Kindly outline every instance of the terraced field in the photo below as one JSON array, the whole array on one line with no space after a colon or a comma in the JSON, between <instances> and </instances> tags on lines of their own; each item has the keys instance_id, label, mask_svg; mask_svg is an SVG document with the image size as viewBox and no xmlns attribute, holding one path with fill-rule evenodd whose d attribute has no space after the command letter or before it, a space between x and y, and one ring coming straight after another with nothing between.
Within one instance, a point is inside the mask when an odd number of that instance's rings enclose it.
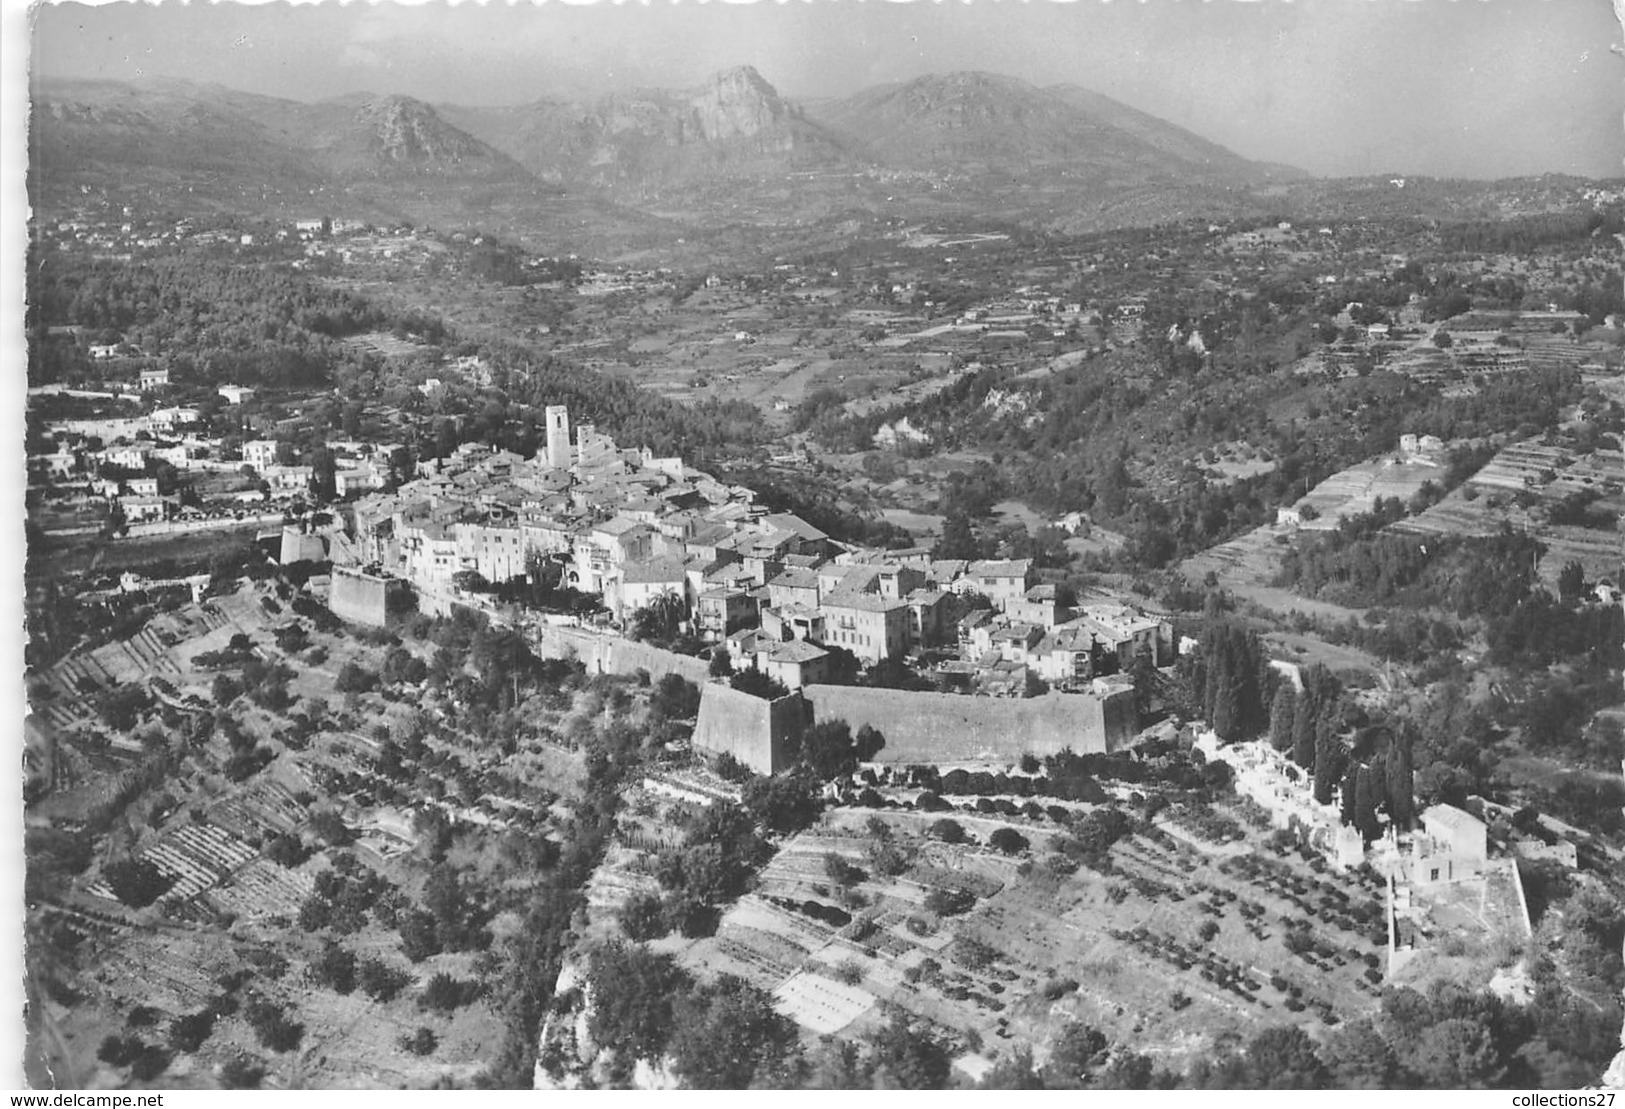
<instances>
[{"instance_id":1,"label":"terraced field","mask_svg":"<svg viewBox=\"0 0 1625 1109\"><path fill-rule=\"evenodd\" d=\"M1384 964L1379 889L1372 877L1316 871L1296 854L1264 848L1260 832L1239 826L1230 842L1209 842L1196 825L1176 816L1171 826L1134 834L1113 846L1106 872L1053 862L1047 850L1053 824L949 814L970 830L972 842L954 847L927 838L925 830L939 814L839 809L787 843L761 874L756 890L729 909L715 937L675 946L684 965L705 976L732 972L773 993L781 1009L812 1034L860 1035L879 1020L883 1000L985 1046L960 1064L971 1071L1015 1043L1043 1046L1067 1019L1078 1019L1167 1063L1178 1063L1232 1033L1248 1035L1269 1023L1299 1023L1318 1038L1343 1020L1375 1008ZM869 817L878 815L911 862L901 875L877 875L869 859ZM939 915L924 907L932 890L970 890L976 903L965 915ZM991 829L1017 826L1032 846L1019 856L1005 856L984 845ZM825 859L832 852L865 874L844 892L830 879Z\"/></svg>"}]
</instances>

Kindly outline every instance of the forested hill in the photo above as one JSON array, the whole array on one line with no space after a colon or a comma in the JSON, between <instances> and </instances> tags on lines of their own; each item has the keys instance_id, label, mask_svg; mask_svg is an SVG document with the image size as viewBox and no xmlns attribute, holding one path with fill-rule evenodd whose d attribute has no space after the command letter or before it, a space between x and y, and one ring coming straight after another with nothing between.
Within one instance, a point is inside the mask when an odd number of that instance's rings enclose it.
<instances>
[{"instance_id":1,"label":"forested hill","mask_svg":"<svg viewBox=\"0 0 1625 1109\"><path fill-rule=\"evenodd\" d=\"M1280 373L1230 377L1200 373L1190 376L1148 373L1142 359L1126 354L1098 359L1040 382L1011 380L1010 373L993 368L968 377L927 400L857 418L823 418L811 424L814 434L831 447L850 449L871 439L878 425L904 416L942 450L974 450L992 458L944 485L938 510L974 520L986 518L996 503L1013 498L1055 515L1081 510L1130 536L1135 557L1157 567L1274 519L1275 507L1293 502L1334 472L1395 447L1402 431L1462 439L1522 429L1534 435L1578 396L1579 375L1559 368L1491 382L1477 396L1445 397L1440 388L1384 373L1333 381L1299 381ZM1199 467L1200 454L1217 443L1248 441L1272 464L1266 473L1221 483Z\"/></svg>"},{"instance_id":2,"label":"forested hill","mask_svg":"<svg viewBox=\"0 0 1625 1109\"><path fill-rule=\"evenodd\" d=\"M566 403L576 419L593 423L623 444L696 459L756 443L761 434L759 413L747 405L709 401L686 407L517 340L467 340L436 316L419 308L387 305L329 284L277 261L248 264L190 254L124 263L91 261L77 256L39 255L28 273L29 384L90 380L93 376L83 346L51 335L50 328L80 327L108 342L125 341L144 359L167 365L176 388L208 396L221 384L235 383L270 390L332 391L348 404L397 406L407 414L423 411L423 399L398 367L350 338L368 332L390 332L419 344L430 363L444 353L481 356L493 367L493 388L479 390L465 410L441 408L441 421L450 428L451 444L477 438L526 453L534 452L540 407Z\"/></svg>"}]
</instances>

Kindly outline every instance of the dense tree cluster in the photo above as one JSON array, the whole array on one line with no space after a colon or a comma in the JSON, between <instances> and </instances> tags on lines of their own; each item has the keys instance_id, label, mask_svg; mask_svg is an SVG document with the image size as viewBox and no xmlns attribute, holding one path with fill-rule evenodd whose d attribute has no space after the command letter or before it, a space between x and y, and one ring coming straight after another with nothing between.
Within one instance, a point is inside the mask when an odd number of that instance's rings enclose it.
<instances>
[{"instance_id":1,"label":"dense tree cluster","mask_svg":"<svg viewBox=\"0 0 1625 1109\"><path fill-rule=\"evenodd\" d=\"M1228 621L1209 622L1202 632L1199 651L1181 662L1182 678L1192 692L1193 706L1224 741L1231 742L1258 735L1268 724L1266 700L1270 678L1267 656L1258 633Z\"/></svg>"},{"instance_id":2,"label":"dense tree cluster","mask_svg":"<svg viewBox=\"0 0 1625 1109\"><path fill-rule=\"evenodd\" d=\"M708 1089L775 1088L849 1088L942 1089L948 1084L951 1056L949 1043L901 1010L894 1010L864 1045L828 1039L810 1052L803 1049L796 1024L776 1011L768 994L740 979L726 974L711 982L697 983L668 955L634 945L610 943L594 949L587 960L586 979L592 1000L587 1032L595 1045L611 1050L610 1078L625 1083L638 1060L667 1060L686 1087Z\"/></svg>"},{"instance_id":3,"label":"dense tree cluster","mask_svg":"<svg viewBox=\"0 0 1625 1109\"><path fill-rule=\"evenodd\" d=\"M1348 521L1335 532L1304 539L1283 557L1277 581L1306 595L1358 608L1380 605L1443 609L1460 617L1502 618L1530 594L1534 566L1541 552L1540 544L1525 535L1508 533L1489 537L1422 537L1387 533L1367 534L1382 521L1368 518Z\"/></svg>"}]
</instances>

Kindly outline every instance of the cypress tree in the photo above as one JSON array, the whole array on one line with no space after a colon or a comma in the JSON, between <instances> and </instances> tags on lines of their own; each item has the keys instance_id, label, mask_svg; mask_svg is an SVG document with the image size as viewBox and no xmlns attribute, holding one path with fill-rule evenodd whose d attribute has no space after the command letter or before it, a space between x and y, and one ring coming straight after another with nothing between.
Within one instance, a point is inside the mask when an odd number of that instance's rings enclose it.
<instances>
[{"instance_id":1,"label":"cypress tree","mask_svg":"<svg viewBox=\"0 0 1625 1109\"><path fill-rule=\"evenodd\" d=\"M1215 641L1215 650L1207 656L1207 663L1203 675L1202 705L1205 718L1213 722L1219 691L1229 685L1228 657L1220 649Z\"/></svg>"},{"instance_id":2,"label":"cypress tree","mask_svg":"<svg viewBox=\"0 0 1625 1109\"><path fill-rule=\"evenodd\" d=\"M1341 741L1337 734L1337 719L1329 709L1317 719L1315 730L1314 769L1314 797L1317 803L1327 804L1332 801L1336 784L1342 769L1343 752Z\"/></svg>"},{"instance_id":3,"label":"cypress tree","mask_svg":"<svg viewBox=\"0 0 1625 1109\"><path fill-rule=\"evenodd\" d=\"M1408 725L1401 728L1392 736L1387 754L1385 770L1387 807L1390 819L1400 831L1409 830L1414 819L1414 791L1412 757L1413 732Z\"/></svg>"},{"instance_id":4,"label":"cypress tree","mask_svg":"<svg viewBox=\"0 0 1625 1109\"><path fill-rule=\"evenodd\" d=\"M1352 825L1357 826L1356 794L1357 790L1357 780L1360 767L1352 764L1345 773L1340 784L1339 805L1340 823L1345 826Z\"/></svg>"},{"instance_id":5,"label":"cypress tree","mask_svg":"<svg viewBox=\"0 0 1625 1109\"><path fill-rule=\"evenodd\" d=\"M1380 825L1377 818L1376 807L1378 784L1378 772L1371 767L1363 765L1358 770L1355 792L1355 825L1360 831L1366 843L1372 842L1380 836Z\"/></svg>"},{"instance_id":6,"label":"cypress tree","mask_svg":"<svg viewBox=\"0 0 1625 1109\"><path fill-rule=\"evenodd\" d=\"M1286 752L1293 747L1293 726L1297 698L1291 682L1283 681L1277 691L1271 705L1270 714L1270 743L1277 751Z\"/></svg>"},{"instance_id":7,"label":"cypress tree","mask_svg":"<svg viewBox=\"0 0 1625 1109\"><path fill-rule=\"evenodd\" d=\"M1256 631L1236 629L1238 641L1235 653L1237 659L1236 676L1239 682L1238 699L1242 731L1249 736L1255 736L1270 726L1265 701L1265 680L1268 673L1268 660L1261 637Z\"/></svg>"},{"instance_id":8,"label":"cypress tree","mask_svg":"<svg viewBox=\"0 0 1625 1109\"><path fill-rule=\"evenodd\" d=\"M1214 691L1209 719L1214 730L1221 739L1228 743L1240 738L1241 732L1235 685L1229 681L1218 682Z\"/></svg>"},{"instance_id":9,"label":"cypress tree","mask_svg":"<svg viewBox=\"0 0 1625 1109\"><path fill-rule=\"evenodd\" d=\"M1297 697L1294 715L1292 753L1292 759L1300 767L1309 771L1315 762L1315 734L1316 704L1307 687L1305 693Z\"/></svg>"}]
</instances>

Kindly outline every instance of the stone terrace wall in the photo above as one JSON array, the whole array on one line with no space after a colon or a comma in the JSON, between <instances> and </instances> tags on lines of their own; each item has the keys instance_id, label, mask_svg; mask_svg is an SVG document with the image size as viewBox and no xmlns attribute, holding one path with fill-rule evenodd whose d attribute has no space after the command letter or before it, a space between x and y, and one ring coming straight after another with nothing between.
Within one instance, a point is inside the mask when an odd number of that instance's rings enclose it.
<instances>
[{"instance_id":1,"label":"stone terrace wall","mask_svg":"<svg viewBox=\"0 0 1625 1109\"><path fill-rule=\"evenodd\" d=\"M1037 698L997 698L827 685L808 685L802 691L817 721L844 719L854 732L867 723L885 736L885 745L874 761L933 763L1013 760L1028 752L1041 756L1069 748L1079 753L1115 751L1136 733L1132 693L1116 693L1103 697L1092 693L1072 694L1051 693Z\"/></svg>"}]
</instances>

